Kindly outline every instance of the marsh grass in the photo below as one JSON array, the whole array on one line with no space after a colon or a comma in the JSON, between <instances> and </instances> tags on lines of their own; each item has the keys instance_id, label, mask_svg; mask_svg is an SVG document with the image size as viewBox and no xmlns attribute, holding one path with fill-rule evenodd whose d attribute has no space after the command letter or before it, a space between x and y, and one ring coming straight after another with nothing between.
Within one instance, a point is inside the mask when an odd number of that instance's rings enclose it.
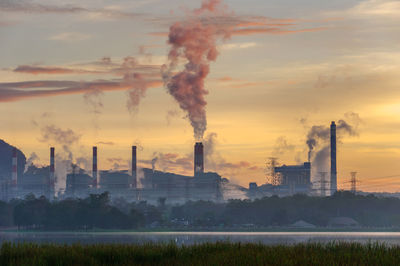
<instances>
[{"instance_id":1,"label":"marsh grass","mask_svg":"<svg viewBox=\"0 0 400 266\"><path fill-rule=\"evenodd\" d=\"M355 243L338 243L322 244L312 243L292 245L277 245L271 246L260 244L249 244L220 242L218 243L208 243L189 246L178 246L172 243L168 244L153 244L133 245L111 244L82 245L78 244L68 245L22 243L21 244L5 243L0 247L0 265L400 265L400 247L371 243L366 245Z\"/></svg>"}]
</instances>

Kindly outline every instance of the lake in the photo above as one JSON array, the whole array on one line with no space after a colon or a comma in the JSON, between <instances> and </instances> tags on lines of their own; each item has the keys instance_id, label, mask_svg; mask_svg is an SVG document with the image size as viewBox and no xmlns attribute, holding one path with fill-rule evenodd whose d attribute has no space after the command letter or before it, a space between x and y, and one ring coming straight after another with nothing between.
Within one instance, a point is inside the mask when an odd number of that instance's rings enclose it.
<instances>
[{"instance_id":1,"label":"lake","mask_svg":"<svg viewBox=\"0 0 400 266\"><path fill-rule=\"evenodd\" d=\"M103 243L123 243L140 244L152 242L153 243L166 243L173 242L179 245L190 245L198 243L224 241L248 243L260 243L272 245L277 244L290 244L314 242L325 243L333 241L366 243L373 242L384 243L390 245L400 245L400 232L0 232L0 243L5 242L12 242L16 243L21 242L46 243L71 244L76 243L86 244Z\"/></svg>"}]
</instances>

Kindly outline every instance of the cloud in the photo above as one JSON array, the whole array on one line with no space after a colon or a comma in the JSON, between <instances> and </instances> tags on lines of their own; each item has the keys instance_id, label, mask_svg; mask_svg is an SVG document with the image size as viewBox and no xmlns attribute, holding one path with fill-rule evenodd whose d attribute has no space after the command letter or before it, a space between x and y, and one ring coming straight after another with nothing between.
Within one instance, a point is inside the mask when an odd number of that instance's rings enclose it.
<instances>
[{"instance_id":1,"label":"cloud","mask_svg":"<svg viewBox=\"0 0 400 266\"><path fill-rule=\"evenodd\" d=\"M334 17L340 17L348 19L376 19L392 21L396 21L400 19L400 1L384 0L365 0L361 1L352 7L347 9L330 11L324 13L325 16ZM376 20L372 22L376 25Z\"/></svg>"},{"instance_id":2,"label":"cloud","mask_svg":"<svg viewBox=\"0 0 400 266\"><path fill-rule=\"evenodd\" d=\"M75 41L82 41L90 39L92 37L90 34L86 34L77 32L65 32L63 33L57 34L49 37L49 40L60 41L74 42Z\"/></svg>"},{"instance_id":3,"label":"cloud","mask_svg":"<svg viewBox=\"0 0 400 266\"><path fill-rule=\"evenodd\" d=\"M134 84L132 83L126 83L122 81L118 82L114 81L101 81L85 82L63 81L29 81L25 82L5 83L0 83L0 102L11 102L29 99L30 98L46 97L79 94L89 93L97 90L104 91L114 91L127 90L131 89ZM146 81L148 87L160 87L164 84L159 80ZM53 88L51 89L35 89L36 88ZM26 90L28 89L32 89L34 90Z\"/></svg>"},{"instance_id":4,"label":"cloud","mask_svg":"<svg viewBox=\"0 0 400 266\"><path fill-rule=\"evenodd\" d=\"M52 5L45 5L37 3L33 3L32 1L14 0L2 0L0 3L0 11L11 12L37 13L43 14L44 13L68 13L87 12L88 9L80 7L69 5L60 6Z\"/></svg>"},{"instance_id":5,"label":"cloud","mask_svg":"<svg viewBox=\"0 0 400 266\"><path fill-rule=\"evenodd\" d=\"M222 86L230 88L235 88L239 89L241 88L256 87L267 86L272 84L274 82L262 81L253 81L238 79L233 78L229 76L224 76L226 77L218 78L217 80Z\"/></svg>"},{"instance_id":6,"label":"cloud","mask_svg":"<svg viewBox=\"0 0 400 266\"><path fill-rule=\"evenodd\" d=\"M251 16L233 13L229 11L226 5L221 4L223 1L206 1L209 3L217 3L220 7L212 10L204 10L197 12L187 12L185 18L178 17L170 18L164 18L162 17L149 19L151 22L160 24L163 26L169 26L177 21L189 20L197 19L198 25L215 27L220 34L226 34L225 38L232 36L242 36L260 34L281 34L279 35L321 31L330 29L327 27L309 27L303 26L310 22L324 24L331 21L331 19L327 19L315 21L289 18L273 18L262 16ZM168 37L168 32L164 31L159 31L157 32L150 32L149 35L159 37Z\"/></svg>"},{"instance_id":7,"label":"cloud","mask_svg":"<svg viewBox=\"0 0 400 266\"><path fill-rule=\"evenodd\" d=\"M110 141L100 141L95 144L100 145L111 145L109 146L115 145L115 143Z\"/></svg>"},{"instance_id":8,"label":"cloud","mask_svg":"<svg viewBox=\"0 0 400 266\"><path fill-rule=\"evenodd\" d=\"M89 14L89 17L98 16L96 17L111 18L136 18L144 15L138 13L128 12L113 8L88 8L79 6L71 5L55 5L35 3L35 2L28 0L0 0L0 11L7 12L29 13L32 14L68 14L85 13Z\"/></svg>"},{"instance_id":9,"label":"cloud","mask_svg":"<svg viewBox=\"0 0 400 266\"><path fill-rule=\"evenodd\" d=\"M222 77L217 80L220 82L229 82L233 81L233 78L228 76L224 76L226 77Z\"/></svg>"},{"instance_id":10,"label":"cloud","mask_svg":"<svg viewBox=\"0 0 400 266\"><path fill-rule=\"evenodd\" d=\"M301 33L313 32L324 31L330 29L327 27L303 28L297 29L284 29L277 27L250 27L240 28L241 27L234 29L231 33L232 36L244 36L260 34L279 35L283 35ZM152 32L148 35L159 37L167 37L169 33L165 32ZM227 45L225 46L227 47L222 46L222 48L248 48L256 46L245 47L238 47Z\"/></svg>"},{"instance_id":11,"label":"cloud","mask_svg":"<svg viewBox=\"0 0 400 266\"><path fill-rule=\"evenodd\" d=\"M317 28L313 28L297 29L287 30L280 28L245 28L235 29L233 33L233 35L240 36L252 35L257 34L271 34L282 35L299 33L312 32L323 31L328 29L330 28L324 27L315 27Z\"/></svg>"},{"instance_id":12,"label":"cloud","mask_svg":"<svg viewBox=\"0 0 400 266\"><path fill-rule=\"evenodd\" d=\"M43 80L0 83L0 102L9 102L22 100L30 98L77 94L85 94L85 100L94 107L94 112L99 113L102 105L100 96L102 92L124 90L129 91L130 95L128 105L135 109L148 88L161 87L163 84L161 80L160 69L159 65L139 64L134 57L126 57L121 64L113 63L110 58L106 57L98 61L68 67L48 66L37 66L25 65L17 67L13 71L19 73L28 73L37 75L42 74L47 74L61 75L77 73L82 74L99 74L103 75L107 74L120 77L118 79L86 81L48 80ZM90 68L89 70L83 68Z\"/></svg>"},{"instance_id":13,"label":"cloud","mask_svg":"<svg viewBox=\"0 0 400 266\"><path fill-rule=\"evenodd\" d=\"M258 46L257 45L257 43L253 42L247 42L243 43L234 43L224 44L219 47L223 50L233 50L242 49L246 49L254 47Z\"/></svg>"},{"instance_id":14,"label":"cloud","mask_svg":"<svg viewBox=\"0 0 400 266\"><path fill-rule=\"evenodd\" d=\"M383 17L392 16L396 16L398 19L400 15L400 3L399 1L377 0L367 0L369 1L364 1L360 3L354 7L349 10L348 9L348 13L355 15L366 16L385 16Z\"/></svg>"},{"instance_id":15,"label":"cloud","mask_svg":"<svg viewBox=\"0 0 400 266\"><path fill-rule=\"evenodd\" d=\"M103 73L105 72L97 71L93 71L81 69L73 69L61 67L52 67L36 66L26 65L23 65L19 66L13 70L14 72L32 74L36 75L43 74L96 74Z\"/></svg>"}]
</instances>

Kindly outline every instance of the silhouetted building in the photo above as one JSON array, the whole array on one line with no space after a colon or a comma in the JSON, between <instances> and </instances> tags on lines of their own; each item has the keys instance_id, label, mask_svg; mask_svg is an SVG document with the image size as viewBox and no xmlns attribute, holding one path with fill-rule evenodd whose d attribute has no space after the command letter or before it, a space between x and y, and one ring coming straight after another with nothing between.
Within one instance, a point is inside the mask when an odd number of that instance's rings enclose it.
<instances>
[{"instance_id":1,"label":"silhouetted building","mask_svg":"<svg viewBox=\"0 0 400 266\"><path fill-rule=\"evenodd\" d=\"M311 163L306 162L302 165L287 166L285 165L274 168L275 174L280 175L281 185L280 184L279 189L283 194L287 194L291 195L299 193L303 193L308 194L311 188Z\"/></svg>"},{"instance_id":2,"label":"silhouetted building","mask_svg":"<svg viewBox=\"0 0 400 266\"><path fill-rule=\"evenodd\" d=\"M196 178L172 173L158 171L154 171L151 169L143 169L144 177L142 181L143 188L140 192L140 200L155 201L159 198L165 198L170 202L184 202L190 200L208 200L217 201L222 200L221 183L221 176L215 173L198 173Z\"/></svg>"},{"instance_id":3,"label":"silhouetted building","mask_svg":"<svg viewBox=\"0 0 400 266\"><path fill-rule=\"evenodd\" d=\"M73 170L72 173L68 174L66 178L66 186L65 193L67 197L85 197L90 194L91 189L93 185L94 181L93 177L87 174L81 169L77 170L75 165Z\"/></svg>"}]
</instances>

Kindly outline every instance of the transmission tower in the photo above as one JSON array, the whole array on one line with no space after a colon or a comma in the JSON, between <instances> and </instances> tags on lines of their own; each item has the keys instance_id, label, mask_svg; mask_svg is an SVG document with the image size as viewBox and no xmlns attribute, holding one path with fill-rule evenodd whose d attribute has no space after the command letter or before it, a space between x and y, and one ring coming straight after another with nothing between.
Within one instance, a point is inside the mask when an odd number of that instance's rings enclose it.
<instances>
[{"instance_id":1,"label":"transmission tower","mask_svg":"<svg viewBox=\"0 0 400 266\"><path fill-rule=\"evenodd\" d=\"M320 192L322 197L325 197L326 196L326 192L328 189L327 187L328 181L326 180L327 172L319 172L320 176Z\"/></svg>"},{"instance_id":2,"label":"transmission tower","mask_svg":"<svg viewBox=\"0 0 400 266\"><path fill-rule=\"evenodd\" d=\"M275 167L279 166L278 165L278 163L277 158L273 157L270 157L266 163L266 167L265 171L268 185L269 184L275 185L280 185L281 183L281 179L280 175L276 174L275 171Z\"/></svg>"},{"instance_id":3,"label":"transmission tower","mask_svg":"<svg viewBox=\"0 0 400 266\"><path fill-rule=\"evenodd\" d=\"M351 181L350 179L351 187L351 192L355 194L357 191L357 180L356 178L357 172L352 172L350 173L351 175Z\"/></svg>"}]
</instances>

